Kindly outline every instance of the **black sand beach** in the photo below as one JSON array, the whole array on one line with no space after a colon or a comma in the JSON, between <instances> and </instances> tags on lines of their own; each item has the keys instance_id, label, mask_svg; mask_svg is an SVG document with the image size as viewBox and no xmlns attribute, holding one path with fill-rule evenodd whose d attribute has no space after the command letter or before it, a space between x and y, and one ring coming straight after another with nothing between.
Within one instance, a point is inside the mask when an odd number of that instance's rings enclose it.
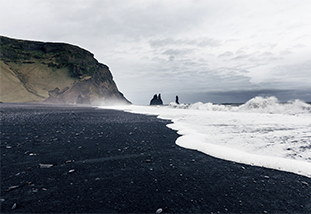
<instances>
[{"instance_id":1,"label":"black sand beach","mask_svg":"<svg viewBox=\"0 0 311 214\"><path fill-rule=\"evenodd\" d=\"M182 148L174 144L178 134L165 126L171 121L160 120L155 117L87 107L33 105L1 104L1 213L154 213L161 208L164 213L311 213L311 179L291 173L239 164L214 158L199 152Z\"/></svg>"}]
</instances>

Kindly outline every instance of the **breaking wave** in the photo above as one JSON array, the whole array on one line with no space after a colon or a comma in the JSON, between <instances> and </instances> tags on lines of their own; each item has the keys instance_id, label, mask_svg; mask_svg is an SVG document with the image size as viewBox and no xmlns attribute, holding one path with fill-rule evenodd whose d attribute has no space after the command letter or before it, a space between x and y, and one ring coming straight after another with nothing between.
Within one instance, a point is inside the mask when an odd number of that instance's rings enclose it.
<instances>
[{"instance_id":1,"label":"breaking wave","mask_svg":"<svg viewBox=\"0 0 311 214\"><path fill-rule=\"evenodd\" d=\"M173 108L184 109L198 110L211 111L217 111L236 112L259 113L282 114L289 114L293 115L298 114L311 114L311 105L304 102L298 99L284 103L279 102L277 98L272 96L270 97L262 97L258 96L251 99L244 104L221 104L205 103L199 102L192 104L183 104L169 103L169 107Z\"/></svg>"}]
</instances>

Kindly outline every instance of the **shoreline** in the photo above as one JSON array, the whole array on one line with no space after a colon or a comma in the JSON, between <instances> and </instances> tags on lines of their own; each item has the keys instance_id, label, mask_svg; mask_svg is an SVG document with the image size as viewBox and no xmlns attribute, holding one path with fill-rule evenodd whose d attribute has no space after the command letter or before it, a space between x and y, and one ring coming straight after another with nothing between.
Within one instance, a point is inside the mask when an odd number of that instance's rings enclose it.
<instances>
[{"instance_id":1,"label":"shoreline","mask_svg":"<svg viewBox=\"0 0 311 214\"><path fill-rule=\"evenodd\" d=\"M27 213L32 212L57 213L155 213L160 207L164 212L185 212L204 213L208 212L249 213L277 212L286 213L311 213L311 178L281 171L231 162L215 158L194 150L182 148L175 144L178 134L166 126L170 121L158 119L154 116L136 114L113 110L74 106L59 107L52 105L36 105L0 104L1 112L1 200L1 213Z\"/></svg>"},{"instance_id":2,"label":"shoreline","mask_svg":"<svg viewBox=\"0 0 311 214\"><path fill-rule=\"evenodd\" d=\"M306 160L309 156L305 154L302 159L290 158L284 158L286 157L298 155L297 153L283 153L280 155L275 155L266 148L266 151L259 149L257 152L254 148L247 150L243 150L243 146L238 145L244 140L247 141L254 139L240 139L234 143L224 144L227 140L232 142L232 139L229 138L218 141L213 140L209 142L208 138L219 135L207 130L205 132L201 130L194 124L188 123L189 115L194 116L186 110L172 109L169 108L160 110L161 108L148 109L148 107L141 106L123 107L107 108L109 109L117 109L132 113L141 113L145 115L155 115L160 119L170 120L174 123L167 125L167 126L181 135L176 141L176 144L184 148L197 150L211 156L225 160L249 165L263 167L293 173L311 178L311 163ZM224 116L228 112L197 111L203 113L201 118L196 117L197 120L207 121L216 119L212 117L207 119L203 116L210 114L215 115L216 113L218 118L225 118ZM254 133L257 131L253 129L247 132L255 134L255 139L260 138L261 133ZM230 112L231 116L236 113L239 116L227 120L239 120L240 114L239 112ZM283 145L288 148L286 151L298 149L300 148L291 147L288 143ZM221 124L230 126L234 123L225 123L227 122L222 120L215 122ZM260 114L260 117L268 116L270 118L271 114ZM308 118L303 119L309 123L304 126L309 127L310 123ZM235 137L239 130L237 130L231 136ZM268 145L258 144L259 148ZM210 124L207 122L204 126L208 127ZM288 129L294 129L289 124ZM224 130L222 131L230 133L230 130ZM278 114L274 114L275 118L276 120ZM259 123L258 129L262 128ZM304 146L308 147L307 141ZM257 114L252 113L249 116ZM273 141L273 140L270 135L270 140ZM260 139L264 142L266 139ZM195 116L197 112L193 112ZM273 121L273 119L269 119L268 120Z\"/></svg>"}]
</instances>

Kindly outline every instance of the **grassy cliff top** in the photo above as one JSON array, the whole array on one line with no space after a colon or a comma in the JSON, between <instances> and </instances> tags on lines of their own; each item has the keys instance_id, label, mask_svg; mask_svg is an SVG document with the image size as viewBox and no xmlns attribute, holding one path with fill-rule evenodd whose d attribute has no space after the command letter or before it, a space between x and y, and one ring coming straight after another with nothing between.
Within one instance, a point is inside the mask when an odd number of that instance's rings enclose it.
<instances>
[{"instance_id":1,"label":"grassy cliff top","mask_svg":"<svg viewBox=\"0 0 311 214\"><path fill-rule=\"evenodd\" d=\"M74 77L93 76L96 69L98 65L98 61L95 59L93 54L77 46L72 45L63 43L39 42L34 41L20 40L0 36L0 57L3 61L7 62L22 63L33 63L39 61L43 64L48 64L49 67L56 67L60 69L64 67L70 67L71 76Z\"/></svg>"}]
</instances>

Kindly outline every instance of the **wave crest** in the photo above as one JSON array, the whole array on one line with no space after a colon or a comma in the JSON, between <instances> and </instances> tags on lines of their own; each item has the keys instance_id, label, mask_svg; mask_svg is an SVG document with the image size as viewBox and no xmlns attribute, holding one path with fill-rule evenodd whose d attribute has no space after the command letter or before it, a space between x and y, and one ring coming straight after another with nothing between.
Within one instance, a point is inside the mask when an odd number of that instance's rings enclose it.
<instances>
[{"instance_id":1,"label":"wave crest","mask_svg":"<svg viewBox=\"0 0 311 214\"><path fill-rule=\"evenodd\" d=\"M209 111L243 112L252 113L260 113L283 114L307 114L311 113L311 105L297 99L292 101L288 101L287 103L280 103L278 99L274 96L268 97L264 97L258 96L251 99L244 104L221 104L205 103L199 102L192 104L183 104L169 103L169 107L173 108L184 109L200 110Z\"/></svg>"}]
</instances>

